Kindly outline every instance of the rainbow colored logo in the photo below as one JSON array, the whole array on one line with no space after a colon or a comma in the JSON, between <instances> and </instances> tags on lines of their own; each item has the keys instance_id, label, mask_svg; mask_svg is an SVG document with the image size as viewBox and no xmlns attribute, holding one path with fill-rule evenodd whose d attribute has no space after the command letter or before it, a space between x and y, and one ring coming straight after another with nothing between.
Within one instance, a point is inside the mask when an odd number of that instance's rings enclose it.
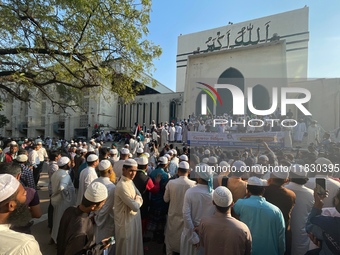
<instances>
[{"instance_id":1,"label":"rainbow colored logo","mask_svg":"<svg viewBox=\"0 0 340 255\"><path fill-rule=\"evenodd\" d=\"M216 99L219 101L219 102L222 107L222 103L223 104L220 96L216 90L216 89L211 86L211 85L201 82L197 82L197 83L202 85L206 87L207 88L196 87L199 89L203 91L210 96L210 98L213 100L215 107L217 103ZM215 94L216 95L214 96L213 94ZM215 97L216 96L216 97L215 99Z\"/></svg>"}]
</instances>

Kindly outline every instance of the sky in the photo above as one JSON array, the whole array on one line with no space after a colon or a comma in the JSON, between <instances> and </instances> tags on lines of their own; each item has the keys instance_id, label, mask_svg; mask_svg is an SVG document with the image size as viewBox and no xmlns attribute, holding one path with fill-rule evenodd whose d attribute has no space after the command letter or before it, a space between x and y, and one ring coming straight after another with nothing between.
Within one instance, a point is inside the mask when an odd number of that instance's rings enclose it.
<instances>
[{"instance_id":1,"label":"sky","mask_svg":"<svg viewBox=\"0 0 340 255\"><path fill-rule=\"evenodd\" d=\"M241 22L289 11L302 8L306 5L309 7L309 28L310 36L308 54L308 78L329 78L340 77L340 0L307 0L303 1L297 0L247 0L239 1L217 0L204 1L202 0L153 0L148 39L161 46L163 53L159 59L154 60L154 65L156 70L152 75L155 79L174 91L176 90L176 65L177 39L180 34L187 34L224 26L230 21L235 24Z\"/></svg>"}]
</instances>

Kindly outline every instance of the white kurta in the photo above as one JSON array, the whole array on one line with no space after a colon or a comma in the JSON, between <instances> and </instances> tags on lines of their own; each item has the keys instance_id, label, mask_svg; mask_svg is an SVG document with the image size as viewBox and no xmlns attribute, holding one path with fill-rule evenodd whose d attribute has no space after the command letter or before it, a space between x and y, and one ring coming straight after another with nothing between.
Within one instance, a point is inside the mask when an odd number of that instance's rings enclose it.
<instances>
[{"instance_id":1,"label":"white kurta","mask_svg":"<svg viewBox=\"0 0 340 255\"><path fill-rule=\"evenodd\" d=\"M170 126L169 129L169 140L170 142L174 142L175 140L175 136L176 130L174 126Z\"/></svg>"},{"instance_id":2,"label":"white kurta","mask_svg":"<svg viewBox=\"0 0 340 255\"><path fill-rule=\"evenodd\" d=\"M42 254L40 250L38 242L35 239L32 235L21 233L11 230L9 224L0 224L0 254L13 255L18 255L16 254L25 255L29 255L33 254L36 255L40 255Z\"/></svg>"},{"instance_id":3,"label":"white kurta","mask_svg":"<svg viewBox=\"0 0 340 255\"><path fill-rule=\"evenodd\" d=\"M294 128L294 141L296 141L301 142L303 139L305 132L307 131L306 126L304 122L301 122L297 124Z\"/></svg>"},{"instance_id":4,"label":"white kurta","mask_svg":"<svg viewBox=\"0 0 340 255\"><path fill-rule=\"evenodd\" d=\"M197 184L198 185L187 190L185 194L183 206L183 212L184 226L183 231L181 237L181 241L180 254L191 255L199 255L203 254L203 248L196 249L193 245L200 242L199 235L193 230L199 226L200 222L203 217L209 217L213 215L215 211L215 208L212 202L212 198L213 192L209 193L207 185Z\"/></svg>"},{"instance_id":5,"label":"white kurta","mask_svg":"<svg viewBox=\"0 0 340 255\"><path fill-rule=\"evenodd\" d=\"M96 231L95 233L96 243L98 243L104 239L108 237L114 236L114 198L115 186L110 180L108 177L100 177L96 179L92 182L98 182L104 184L107 188L108 192L108 196L106 201L102 208L98 211L95 214Z\"/></svg>"},{"instance_id":6,"label":"white kurta","mask_svg":"<svg viewBox=\"0 0 340 255\"><path fill-rule=\"evenodd\" d=\"M307 135L308 133L307 140L307 145L311 144L309 143L314 143L316 146L320 141L320 136L319 138L320 129L317 125L313 126L314 125L310 125L308 128Z\"/></svg>"},{"instance_id":7,"label":"white kurta","mask_svg":"<svg viewBox=\"0 0 340 255\"><path fill-rule=\"evenodd\" d=\"M164 197L164 202L170 202L169 206L167 222L165 232L165 241L167 250L167 254L172 254L172 252L180 253L180 247L181 235L179 235L183 230L184 225L183 218L183 211L182 213L184 198L185 194L188 189L195 186L196 182L188 179L188 177L180 176L178 179L170 180L166 186Z\"/></svg>"},{"instance_id":8,"label":"white kurta","mask_svg":"<svg viewBox=\"0 0 340 255\"><path fill-rule=\"evenodd\" d=\"M291 182L284 187L291 190L296 194L296 201L295 205L292 210L291 215L291 219L290 223L292 235L292 239L291 254L296 255L305 254L309 249L310 239L306 232L305 227L307 220L309 214L313 206L314 202L313 190L308 188L303 185L296 184L296 183Z\"/></svg>"},{"instance_id":9,"label":"white kurta","mask_svg":"<svg viewBox=\"0 0 340 255\"><path fill-rule=\"evenodd\" d=\"M137 188L135 186L132 180L130 180L123 175L118 183L117 183L114 196L114 201L115 213L114 217L115 225L116 253L117 254L127 254L135 255L144 254L143 249L142 228L141 221L140 208L143 202L141 195Z\"/></svg>"},{"instance_id":10,"label":"white kurta","mask_svg":"<svg viewBox=\"0 0 340 255\"><path fill-rule=\"evenodd\" d=\"M176 131L177 134L176 141L181 142L182 140L182 127L181 126L177 126Z\"/></svg>"},{"instance_id":11,"label":"white kurta","mask_svg":"<svg viewBox=\"0 0 340 255\"><path fill-rule=\"evenodd\" d=\"M54 173L51 178L52 189L51 202L53 209L53 225L51 235L56 244L58 234L59 226L62 216L64 212L67 208L75 205L76 199L75 193L75 189L70 176L67 171L60 169Z\"/></svg>"},{"instance_id":12,"label":"white kurta","mask_svg":"<svg viewBox=\"0 0 340 255\"><path fill-rule=\"evenodd\" d=\"M115 186L108 177L99 177L92 182L98 182L104 184L107 188L108 192L108 196L103 206L100 210L95 213L95 222L96 226L95 231L95 237L96 243L100 243L104 239L115 235L114 214L114 198ZM114 245L108 248L110 254L115 254L110 250L115 249Z\"/></svg>"},{"instance_id":13,"label":"white kurta","mask_svg":"<svg viewBox=\"0 0 340 255\"><path fill-rule=\"evenodd\" d=\"M164 127L161 132L161 144L160 144L162 148L167 142L168 140L168 132Z\"/></svg>"},{"instance_id":14,"label":"white kurta","mask_svg":"<svg viewBox=\"0 0 340 255\"><path fill-rule=\"evenodd\" d=\"M82 201L82 199L86 189L92 182L93 181L98 178L98 177L96 173L95 168L88 166L90 167L88 167L81 171L79 179L79 185L77 197L76 205L80 205Z\"/></svg>"}]
</instances>

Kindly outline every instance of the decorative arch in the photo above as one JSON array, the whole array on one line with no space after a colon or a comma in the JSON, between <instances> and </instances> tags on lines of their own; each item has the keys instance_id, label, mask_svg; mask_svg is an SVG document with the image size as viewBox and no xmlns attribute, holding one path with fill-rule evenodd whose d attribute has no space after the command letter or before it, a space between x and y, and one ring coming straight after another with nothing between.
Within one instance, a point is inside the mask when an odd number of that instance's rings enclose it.
<instances>
[{"instance_id":1,"label":"decorative arch","mask_svg":"<svg viewBox=\"0 0 340 255\"><path fill-rule=\"evenodd\" d=\"M237 69L232 67L230 67L223 72L218 79L217 84L229 84L234 85L241 89L244 93L244 77L242 73ZM232 114L233 106L233 98L231 93L228 89L219 88L217 91L221 97L222 101L222 106L218 106L216 110L216 115L222 115L225 113Z\"/></svg>"},{"instance_id":2,"label":"decorative arch","mask_svg":"<svg viewBox=\"0 0 340 255\"><path fill-rule=\"evenodd\" d=\"M258 84L253 87L253 105L255 109L260 110L267 110L271 107L270 102L270 97L268 91L263 85L259 84Z\"/></svg>"}]
</instances>

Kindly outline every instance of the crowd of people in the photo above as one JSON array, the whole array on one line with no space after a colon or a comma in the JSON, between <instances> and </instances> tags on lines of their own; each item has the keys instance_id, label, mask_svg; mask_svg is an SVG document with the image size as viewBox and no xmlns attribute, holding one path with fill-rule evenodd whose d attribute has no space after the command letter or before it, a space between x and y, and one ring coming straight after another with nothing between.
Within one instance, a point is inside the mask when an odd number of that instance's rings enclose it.
<instances>
[{"instance_id":1,"label":"crowd of people","mask_svg":"<svg viewBox=\"0 0 340 255\"><path fill-rule=\"evenodd\" d=\"M1 156L0 173L0 254L40 254L39 245L30 234L31 218L39 218L41 214L38 192L40 174L45 168L49 176L48 190L50 198L48 213L48 223L51 237L50 244L57 246L57 254L144 254L151 240L163 245L163 254L251 254L255 255L312 254L340 254L340 144L330 141L320 150L311 143L306 150L289 151L280 149L273 150L263 140L257 148L235 149L211 146L191 147L184 144L190 127L190 120L177 124L172 123L158 124L152 122L150 128L141 127L136 123L129 138L123 139L121 143L112 143L110 149L92 139L88 142L65 141L54 147L50 138L24 139L20 141L5 141ZM320 179L324 180L326 193L318 193L315 189L315 182ZM198 127L201 132L208 132L206 128Z\"/></svg>"}]
</instances>

